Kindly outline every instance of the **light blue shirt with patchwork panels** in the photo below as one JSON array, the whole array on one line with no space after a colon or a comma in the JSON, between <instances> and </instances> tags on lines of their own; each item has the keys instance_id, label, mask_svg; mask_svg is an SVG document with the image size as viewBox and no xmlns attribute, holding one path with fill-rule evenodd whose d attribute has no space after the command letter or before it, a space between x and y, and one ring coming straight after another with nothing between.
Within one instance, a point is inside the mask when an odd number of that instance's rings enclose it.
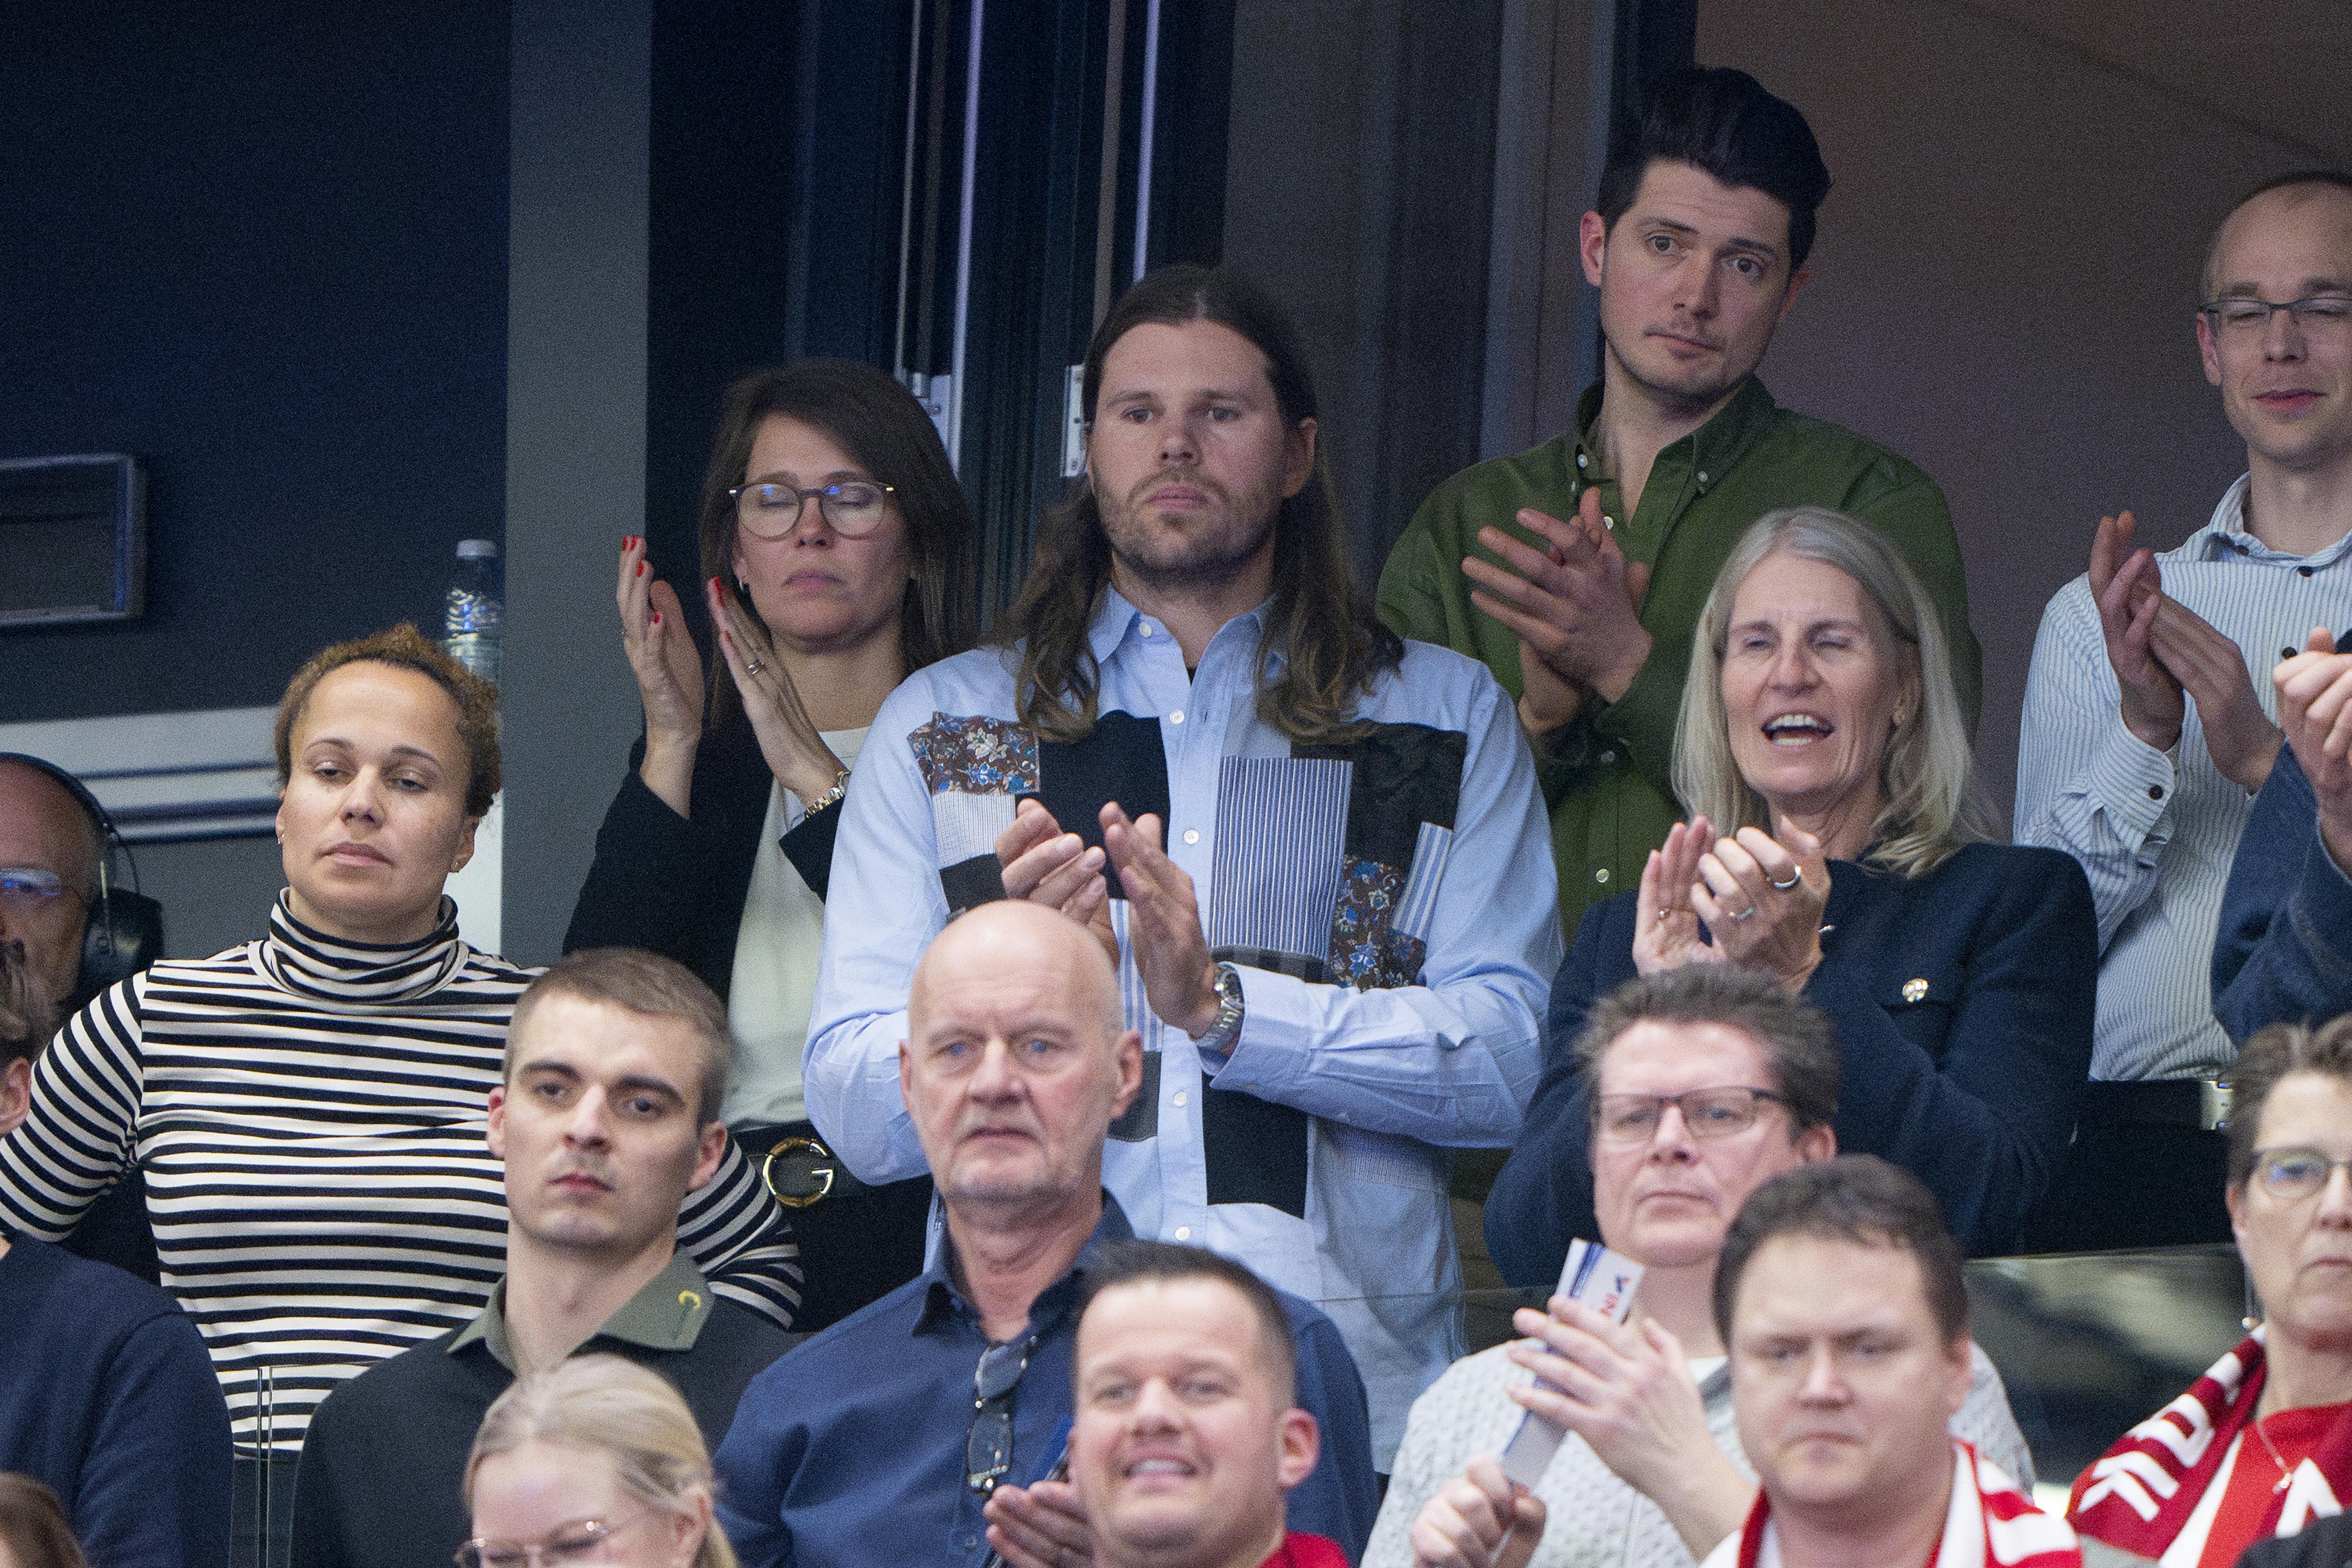
<instances>
[{"instance_id":1,"label":"light blue shirt with patchwork panels","mask_svg":"<svg viewBox=\"0 0 2352 1568\"><path fill-rule=\"evenodd\" d=\"M1103 1178L1140 1234L1210 1247L1249 1264L1272 1284L1319 1304L1339 1325L1368 1385L1376 1460L1388 1464L1412 1398L1463 1352L1444 1146L1507 1146L1540 1074L1540 1020L1561 950L1547 819L1511 700L1476 660L1416 642L1357 709L1365 732L1329 745L1297 745L1255 715L1262 607L1223 626L1192 674L1166 627L1109 592L1089 634L1101 678L1095 734L1072 745L1043 740L1015 721L1013 653L982 648L917 672L880 709L844 802L803 1079L811 1117L860 1178L883 1182L921 1173L925 1160L899 1093L898 1056L912 967L954 909L1002 895L992 847L1023 795L1035 795L1068 830L1100 842L1095 813L1105 800L1165 814L1167 851L1192 879L1212 951L1240 970L1245 1013L1239 1037L1219 1057L1151 1015L1130 950L1119 966L1125 1022L1142 1033L1147 1071L1139 1101L1111 1131ZM1127 904L1110 906L1124 951Z\"/></svg>"}]
</instances>

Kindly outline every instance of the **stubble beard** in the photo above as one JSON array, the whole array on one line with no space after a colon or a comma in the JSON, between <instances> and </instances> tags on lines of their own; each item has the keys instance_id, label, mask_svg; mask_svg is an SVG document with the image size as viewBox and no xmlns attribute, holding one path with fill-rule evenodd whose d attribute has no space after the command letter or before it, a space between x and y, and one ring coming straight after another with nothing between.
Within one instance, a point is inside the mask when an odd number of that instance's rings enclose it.
<instances>
[{"instance_id":1,"label":"stubble beard","mask_svg":"<svg viewBox=\"0 0 2352 1568\"><path fill-rule=\"evenodd\" d=\"M1223 584L1240 575L1268 544L1281 500L1270 489L1234 494L1192 470L1164 469L1150 476L1117 501L1097 496L1098 515L1119 576L1160 595ZM1201 490L1212 499L1213 509L1181 523L1160 523L1144 497L1173 479Z\"/></svg>"}]
</instances>

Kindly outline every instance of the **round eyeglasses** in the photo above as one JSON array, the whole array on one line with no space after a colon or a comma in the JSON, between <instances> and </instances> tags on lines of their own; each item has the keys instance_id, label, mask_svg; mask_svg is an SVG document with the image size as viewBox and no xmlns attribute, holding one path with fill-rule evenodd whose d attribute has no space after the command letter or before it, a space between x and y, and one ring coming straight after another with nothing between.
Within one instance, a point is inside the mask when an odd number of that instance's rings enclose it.
<instances>
[{"instance_id":1,"label":"round eyeglasses","mask_svg":"<svg viewBox=\"0 0 2352 1568\"><path fill-rule=\"evenodd\" d=\"M2256 1152L2254 1179L2275 1199L2291 1203L2305 1201L2323 1192L2337 1167L2352 1171L2352 1159L2332 1160L2322 1151L2307 1148L2283 1148Z\"/></svg>"},{"instance_id":2,"label":"round eyeglasses","mask_svg":"<svg viewBox=\"0 0 2352 1568\"><path fill-rule=\"evenodd\" d=\"M1728 1137L1746 1131L1756 1123L1763 1102L1787 1103L1782 1095L1749 1087L1703 1088L1676 1095L1626 1093L1599 1095L1596 1100L1596 1130L1602 1140L1618 1142L1643 1142L1654 1137L1665 1106L1675 1106L1692 1138L1703 1140Z\"/></svg>"},{"instance_id":3,"label":"round eyeglasses","mask_svg":"<svg viewBox=\"0 0 2352 1568\"><path fill-rule=\"evenodd\" d=\"M760 539L782 539L796 526L807 500L816 499L826 523L842 537L861 537L876 531L887 514L887 499L896 488L877 481L854 480L803 489L780 480L756 480L728 491L736 505L739 526Z\"/></svg>"}]
</instances>

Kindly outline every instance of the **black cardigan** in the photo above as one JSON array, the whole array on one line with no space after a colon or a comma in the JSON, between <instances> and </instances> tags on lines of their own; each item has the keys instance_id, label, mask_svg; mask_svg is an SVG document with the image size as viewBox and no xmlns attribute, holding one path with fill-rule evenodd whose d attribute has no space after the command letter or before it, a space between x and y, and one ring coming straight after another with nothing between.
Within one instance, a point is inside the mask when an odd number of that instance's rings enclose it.
<instances>
[{"instance_id":1,"label":"black cardigan","mask_svg":"<svg viewBox=\"0 0 2352 1568\"><path fill-rule=\"evenodd\" d=\"M687 965L724 1001L730 994L733 958L773 777L748 721L715 734L706 733L696 751L688 817L681 817L645 785L638 773L645 749L642 738L633 748L626 775L599 829L593 859L563 941L564 952L599 946L632 946L661 953ZM781 847L821 900L825 895L838 806L806 818L781 839Z\"/></svg>"}]
</instances>

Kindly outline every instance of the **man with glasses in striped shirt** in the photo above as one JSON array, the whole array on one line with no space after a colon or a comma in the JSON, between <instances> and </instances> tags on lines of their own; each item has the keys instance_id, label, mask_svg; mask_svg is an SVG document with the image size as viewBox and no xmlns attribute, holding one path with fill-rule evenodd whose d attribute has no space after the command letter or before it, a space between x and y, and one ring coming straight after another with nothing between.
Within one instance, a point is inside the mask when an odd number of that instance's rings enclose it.
<instances>
[{"instance_id":1,"label":"man with glasses in striped shirt","mask_svg":"<svg viewBox=\"0 0 2352 1568\"><path fill-rule=\"evenodd\" d=\"M2084 865L2097 903L2103 956L2093 1077L2102 1080L2171 1080L2095 1090L2075 1150L2076 1186L2063 1178L2045 1214L2071 1210L2074 1230L2044 1229L2042 1246L2221 1238L2221 1148L2211 1129L2222 1100L2208 1089L2234 1054L2214 1012L2208 973L2224 884L2253 802L2279 758L2282 736L2271 715L2270 668L2304 648L2313 626L2352 626L2352 174L2316 173L2286 176L2256 188L2224 218L2207 252L2194 326L2204 371L2246 448L2248 472L2225 492L2208 524L2160 556L2137 546L2130 512L2100 521L2087 573L2053 598L2037 639L2025 700L2015 819L2016 839L2066 849ZM2189 1233L2118 1236L2128 1213L2184 1217ZM2178 1205L2144 1184L2148 1178L2181 1182Z\"/></svg>"}]
</instances>

